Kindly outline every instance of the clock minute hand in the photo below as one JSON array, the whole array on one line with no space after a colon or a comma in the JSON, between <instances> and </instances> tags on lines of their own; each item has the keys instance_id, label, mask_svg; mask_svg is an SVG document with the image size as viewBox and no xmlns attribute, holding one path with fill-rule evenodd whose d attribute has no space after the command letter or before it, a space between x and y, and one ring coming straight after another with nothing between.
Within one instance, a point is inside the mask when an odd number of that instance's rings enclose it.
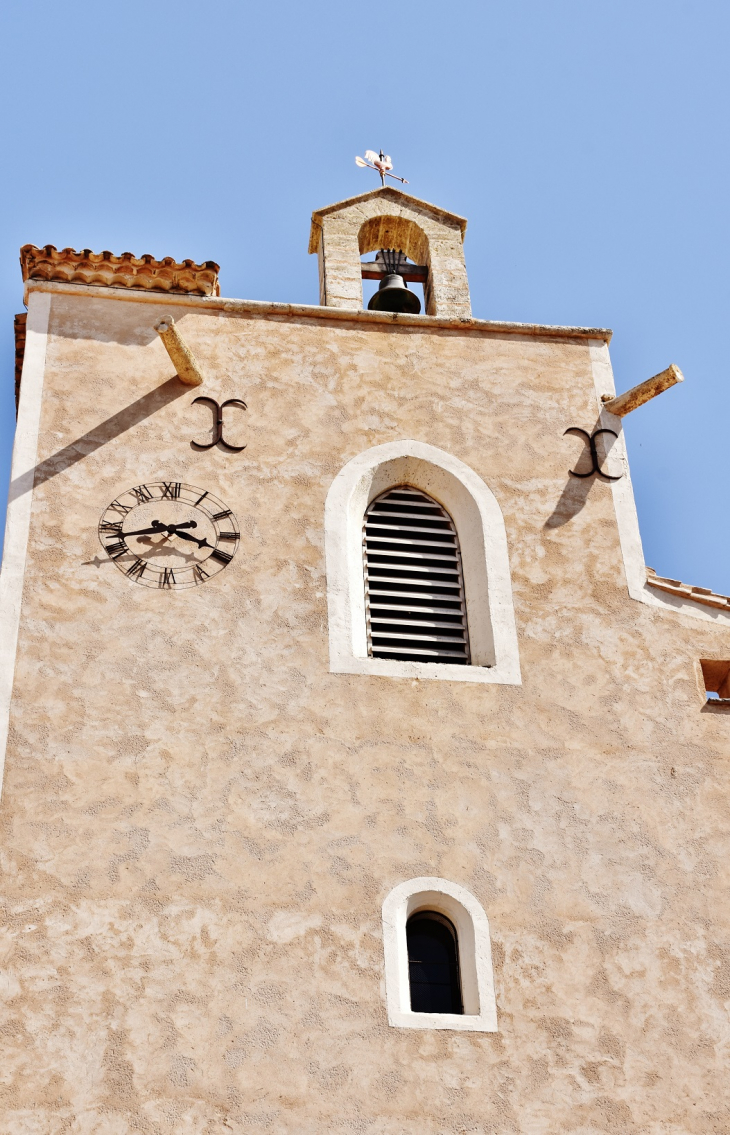
<instances>
[{"instance_id":1,"label":"clock minute hand","mask_svg":"<svg viewBox=\"0 0 730 1135\"><path fill-rule=\"evenodd\" d=\"M166 531L166 527L158 522L153 522L153 526L145 529L128 532L122 532L122 537L126 539L127 537L134 536L158 533L162 534Z\"/></svg>"}]
</instances>

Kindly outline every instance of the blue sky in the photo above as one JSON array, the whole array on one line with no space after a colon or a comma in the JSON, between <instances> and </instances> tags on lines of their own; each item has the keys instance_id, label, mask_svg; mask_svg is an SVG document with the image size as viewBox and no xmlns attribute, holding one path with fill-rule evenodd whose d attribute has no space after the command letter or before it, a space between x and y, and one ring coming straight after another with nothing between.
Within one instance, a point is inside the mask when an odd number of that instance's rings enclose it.
<instances>
[{"instance_id":1,"label":"blue sky","mask_svg":"<svg viewBox=\"0 0 730 1135\"><path fill-rule=\"evenodd\" d=\"M18 249L24 242L219 261L224 295L317 303L316 263L306 252L311 209L370 188L374 175L354 167L354 154L383 146L410 181L409 191L469 218L466 253L475 316L485 319L610 326L617 389L622 390L677 362L687 381L626 418L626 432L647 561L661 573L730 594L726 419L728 375L728 115L730 4L704 0L501 0L399 0L394 4L160 0L98 3L6 0L0 20L3 176L0 218L0 499L5 499L14 421L12 316L23 309Z\"/></svg>"}]
</instances>

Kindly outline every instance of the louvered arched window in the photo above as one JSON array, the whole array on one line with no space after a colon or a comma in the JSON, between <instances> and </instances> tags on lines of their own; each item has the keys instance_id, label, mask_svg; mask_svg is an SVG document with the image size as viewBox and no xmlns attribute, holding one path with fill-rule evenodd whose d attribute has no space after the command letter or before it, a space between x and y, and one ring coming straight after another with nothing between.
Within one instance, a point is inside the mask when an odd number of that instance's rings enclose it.
<instances>
[{"instance_id":1,"label":"louvered arched window","mask_svg":"<svg viewBox=\"0 0 730 1135\"><path fill-rule=\"evenodd\" d=\"M444 508L424 492L407 485L399 485L378 496L366 509L363 534L368 652L371 657L408 661L470 665L470 657L463 578L458 536L453 521Z\"/></svg>"}]
</instances>

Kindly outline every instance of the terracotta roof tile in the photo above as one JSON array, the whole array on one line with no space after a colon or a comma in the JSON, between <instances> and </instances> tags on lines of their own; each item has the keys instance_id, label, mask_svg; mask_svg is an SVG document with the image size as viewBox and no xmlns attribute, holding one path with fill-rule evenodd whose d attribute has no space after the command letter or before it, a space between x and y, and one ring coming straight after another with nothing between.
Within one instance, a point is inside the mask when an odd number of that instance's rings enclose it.
<instances>
[{"instance_id":1,"label":"terracotta roof tile","mask_svg":"<svg viewBox=\"0 0 730 1135\"><path fill-rule=\"evenodd\" d=\"M95 253L88 249L79 251L69 248L58 250L52 244L41 248L28 244L20 249L20 259L23 281L36 279L104 286L193 295L216 296L220 294L218 279L219 265L211 261L200 264L188 259L178 263L171 256L158 261L149 254L137 257L127 251L118 256L108 251Z\"/></svg>"}]
</instances>

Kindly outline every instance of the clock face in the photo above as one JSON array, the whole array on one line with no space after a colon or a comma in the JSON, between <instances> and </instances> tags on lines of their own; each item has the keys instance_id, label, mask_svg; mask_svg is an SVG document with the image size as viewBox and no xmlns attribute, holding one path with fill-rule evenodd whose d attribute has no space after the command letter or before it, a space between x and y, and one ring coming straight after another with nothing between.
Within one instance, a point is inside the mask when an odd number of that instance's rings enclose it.
<instances>
[{"instance_id":1,"label":"clock face","mask_svg":"<svg viewBox=\"0 0 730 1135\"><path fill-rule=\"evenodd\" d=\"M178 482L156 482L137 486L122 493L107 507L100 520L98 531L103 548L121 572L137 583L153 588L178 589L200 585L225 568L235 555L240 536L236 519L227 506L207 491Z\"/></svg>"}]
</instances>

